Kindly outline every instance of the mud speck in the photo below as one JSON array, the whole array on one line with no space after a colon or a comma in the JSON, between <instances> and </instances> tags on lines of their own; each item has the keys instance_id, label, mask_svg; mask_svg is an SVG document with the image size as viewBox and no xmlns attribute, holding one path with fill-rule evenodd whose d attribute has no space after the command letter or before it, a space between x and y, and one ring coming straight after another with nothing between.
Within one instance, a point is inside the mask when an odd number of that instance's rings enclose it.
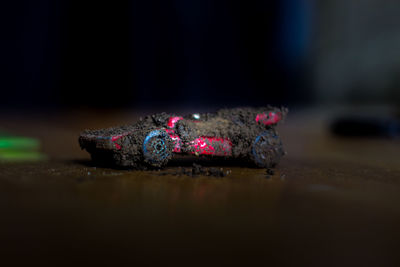
<instances>
[{"instance_id":1,"label":"mud speck","mask_svg":"<svg viewBox=\"0 0 400 267\"><path fill-rule=\"evenodd\" d=\"M266 171L267 174L270 175L274 175L275 173L275 171L273 169L269 168L267 168Z\"/></svg>"},{"instance_id":2,"label":"mud speck","mask_svg":"<svg viewBox=\"0 0 400 267\"><path fill-rule=\"evenodd\" d=\"M275 171L273 170L274 169L268 168L266 170L265 178L269 179L270 178L275 174Z\"/></svg>"},{"instance_id":3,"label":"mud speck","mask_svg":"<svg viewBox=\"0 0 400 267\"><path fill-rule=\"evenodd\" d=\"M182 175L189 176L195 178L201 176L209 176L219 178L225 177L231 173L231 170L224 170L223 168L209 167L203 167L203 166L199 164L193 163L191 167L178 167L178 169L174 171L164 171L159 173L159 175L163 176L167 175L180 176L184 176Z\"/></svg>"}]
</instances>

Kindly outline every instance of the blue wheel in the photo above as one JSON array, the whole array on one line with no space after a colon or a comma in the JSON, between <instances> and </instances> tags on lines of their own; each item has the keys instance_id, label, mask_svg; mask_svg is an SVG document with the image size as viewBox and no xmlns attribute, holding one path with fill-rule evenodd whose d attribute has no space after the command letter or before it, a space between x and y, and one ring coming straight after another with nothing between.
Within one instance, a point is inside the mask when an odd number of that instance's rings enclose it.
<instances>
[{"instance_id":1,"label":"blue wheel","mask_svg":"<svg viewBox=\"0 0 400 267\"><path fill-rule=\"evenodd\" d=\"M284 154L282 144L280 138L273 132L269 131L265 131L258 135L255 139L252 146L251 153L251 157L253 161L258 167L267 168L274 167L278 163L280 159Z\"/></svg>"},{"instance_id":2,"label":"blue wheel","mask_svg":"<svg viewBox=\"0 0 400 267\"><path fill-rule=\"evenodd\" d=\"M165 165L172 156L172 150L173 144L171 139L167 133L163 130L152 130L145 138L143 144L143 151L144 161L152 166L157 167L161 167Z\"/></svg>"}]
</instances>

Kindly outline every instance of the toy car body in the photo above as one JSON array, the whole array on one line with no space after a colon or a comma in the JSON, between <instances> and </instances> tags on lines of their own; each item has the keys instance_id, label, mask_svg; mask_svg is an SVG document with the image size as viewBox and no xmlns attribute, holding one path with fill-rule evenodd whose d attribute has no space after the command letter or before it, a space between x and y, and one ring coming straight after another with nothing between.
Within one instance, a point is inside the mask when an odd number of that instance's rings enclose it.
<instances>
[{"instance_id":1,"label":"toy car body","mask_svg":"<svg viewBox=\"0 0 400 267\"><path fill-rule=\"evenodd\" d=\"M281 141L274 127L286 116L287 108L274 108L269 106L264 108L251 108L221 109L214 113L194 114L183 116L163 113L151 115L141 119L135 124L99 130L87 130L81 133L79 140L80 146L91 154L93 160L113 164L117 166L139 168L146 166L151 167L164 167L174 154L190 154L198 156L232 158L237 158L251 162L260 167L272 167L277 164L284 153Z\"/></svg>"}]
</instances>

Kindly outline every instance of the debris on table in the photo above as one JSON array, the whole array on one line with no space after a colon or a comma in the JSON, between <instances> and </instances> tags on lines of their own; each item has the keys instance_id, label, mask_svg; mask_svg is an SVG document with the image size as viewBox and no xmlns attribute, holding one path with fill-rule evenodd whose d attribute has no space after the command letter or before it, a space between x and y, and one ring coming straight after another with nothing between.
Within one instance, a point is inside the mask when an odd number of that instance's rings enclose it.
<instances>
[{"instance_id":1,"label":"debris on table","mask_svg":"<svg viewBox=\"0 0 400 267\"><path fill-rule=\"evenodd\" d=\"M177 176L181 176L183 175L193 177L203 176L224 177L230 174L232 170L225 170L224 168L210 167L204 167L198 164L194 163L191 167L187 168L183 167L178 167L178 169L173 171L164 171L159 174L163 176L168 175Z\"/></svg>"},{"instance_id":2,"label":"debris on table","mask_svg":"<svg viewBox=\"0 0 400 267\"><path fill-rule=\"evenodd\" d=\"M266 178L271 178L271 175L272 177L275 173L275 171L273 169L269 168L267 168L266 171Z\"/></svg>"}]
</instances>

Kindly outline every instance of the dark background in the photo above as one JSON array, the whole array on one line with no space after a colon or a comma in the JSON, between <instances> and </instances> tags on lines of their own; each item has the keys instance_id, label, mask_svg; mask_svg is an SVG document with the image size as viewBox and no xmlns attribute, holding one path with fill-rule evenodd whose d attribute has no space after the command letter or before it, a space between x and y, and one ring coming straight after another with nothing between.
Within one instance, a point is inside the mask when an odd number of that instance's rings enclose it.
<instances>
[{"instance_id":1,"label":"dark background","mask_svg":"<svg viewBox=\"0 0 400 267\"><path fill-rule=\"evenodd\" d=\"M357 1L333 0L322 1L306 0L239 1L183 0L164 1L160 0L104 2L98 1L61 1L39 0L35 1L3 1L0 7L2 28L0 38L1 96L0 105L4 108L111 108L193 107L280 104L294 106L352 104L398 104L400 79L400 22L398 15L400 4L394 0L385 1L385 5L378 0Z\"/></svg>"},{"instance_id":2,"label":"dark background","mask_svg":"<svg viewBox=\"0 0 400 267\"><path fill-rule=\"evenodd\" d=\"M1 36L2 74L0 85L3 93L0 102L3 107L132 107L153 105L185 107L189 105L220 106L294 102L310 100L309 85L305 83L305 56L310 15L303 12L311 5L300 0L292 1L216 1L207 0L181 1L128 1L108 2L39 0L41 1L8 1L1 4L1 18L4 31ZM293 56L291 60L286 59L288 55Z\"/></svg>"}]
</instances>

